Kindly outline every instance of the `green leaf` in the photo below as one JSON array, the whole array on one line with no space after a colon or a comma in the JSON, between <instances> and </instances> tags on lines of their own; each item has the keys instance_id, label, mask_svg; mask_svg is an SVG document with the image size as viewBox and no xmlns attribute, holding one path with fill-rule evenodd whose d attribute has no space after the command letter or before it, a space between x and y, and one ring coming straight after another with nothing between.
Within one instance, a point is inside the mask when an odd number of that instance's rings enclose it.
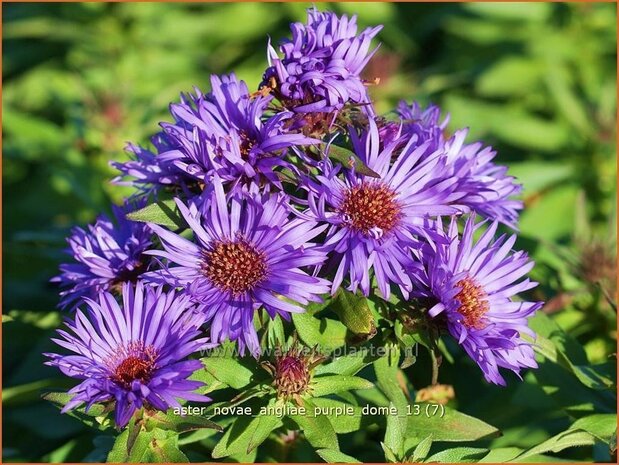
<instances>
[{"instance_id":1,"label":"green leaf","mask_svg":"<svg viewBox=\"0 0 619 465\"><path fill-rule=\"evenodd\" d=\"M146 458L150 451L150 443L154 436L154 432L142 430L140 432L140 427L135 425L133 419L129 425L117 438L107 458L107 462L122 463L140 463L148 461Z\"/></svg>"},{"instance_id":2,"label":"green leaf","mask_svg":"<svg viewBox=\"0 0 619 465\"><path fill-rule=\"evenodd\" d=\"M403 413L399 411L397 415L387 415L384 443L395 456L399 460L403 455L404 446L406 431L406 418ZM394 406L393 402L390 402L390 407Z\"/></svg>"},{"instance_id":3,"label":"green leaf","mask_svg":"<svg viewBox=\"0 0 619 465\"><path fill-rule=\"evenodd\" d=\"M324 318L319 319L305 313L294 313L292 317L293 322L301 340L311 347L316 345L324 352L328 352L346 344L346 327L338 321L332 319Z\"/></svg>"},{"instance_id":4,"label":"green leaf","mask_svg":"<svg viewBox=\"0 0 619 465\"><path fill-rule=\"evenodd\" d=\"M225 457L236 454L246 454L250 442L255 432L260 421L260 417L243 416L239 416L226 430L224 434L212 451L212 457L216 459Z\"/></svg>"},{"instance_id":5,"label":"green leaf","mask_svg":"<svg viewBox=\"0 0 619 465\"><path fill-rule=\"evenodd\" d=\"M84 404L67 412L67 414L76 418L83 422L84 424L101 429L104 429L111 426L107 417L112 410L112 403L105 406L102 404L94 404L87 412ZM63 392L50 392L42 395L42 399L49 401L57 407L61 409L72 399L73 395Z\"/></svg>"},{"instance_id":6,"label":"green leaf","mask_svg":"<svg viewBox=\"0 0 619 465\"><path fill-rule=\"evenodd\" d=\"M399 461L396 455L392 449L383 442L380 442L381 446L384 452L386 460L389 462L394 463L399 462Z\"/></svg>"},{"instance_id":7,"label":"green leaf","mask_svg":"<svg viewBox=\"0 0 619 465\"><path fill-rule=\"evenodd\" d=\"M319 365L315 370L315 375L332 374L338 374L351 376L355 374L365 367L371 364L379 358L378 355L373 354L371 350L364 350L368 347L360 346L358 350L352 351L346 355L335 358L329 363Z\"/></svg>"},{"instance_id":8,"label":"green leaf","mask_svg":"<svg viewBox=\"0 0 619 465\"><path fill-rule=\"evenodd\" d=\"M413 414L408 417L407 430L407 436L421 439L426 437L431 433L435 442L462 442L473 441L492 438L500 435L499 430L481 420L467 415L447 407L444 407L444 415L428 415L425 405L437 405L435 404L418 403L419 409L413 409Z\"/></svg>"},{"instance_id":9,"label":"green leaf","mask_svg":"<svg viewBox=\"0 0 619 465\"><path fill-rule=\"evenodd\" d=\"M430 456L426 461L429 463L469 463L476 462L488 453L488 449L468 447L455 447L455 448L444 450Z\"/></svg>"},{"instance_id":10,"label":"green leaf","mask_svg":"<svg viewBox=\"0 0 619 465\"><path fill-rule=\"evenodd\" d=\"M355 153L345 148L335 145L323 146L323 150L328 151L328 156L333 159L341 163L345 167L350 168L354 168L357 173L370 177L376 178L380 178L380 175L375 172L365 165Z\"/></svg>"},{"instance_id":11,"label":"green leaf","mask_svg":"<svg viewBox=\"0 0 619 465\"><path fill-rule=\"evenodd\" d=\"M54 387L57 388L63 385L64 380L60 380L53 378L49 378L6 388L2 389L2 403L3 407L29 404L40 399L42 389ZM66 396L61 396L62 393L52 393L59 395L58 399L62 398L68 400L70 397L67 393ZM51 398L49 400L55 403Z\"/></svg>"},{"instance_id":12,"label":"green leaf","mask_svg":"<svg viewBox=\"0 0 619 465\"><path fill-rule=\"evenodd\" d=\"M361 389L368 389L373 387L373 383L361 377L341 375L335 375L331 376L323 376L317 377L312 380L312 397L319 397L340 392Z\"/></svg>"},{"instance_id":13,"label":"green leaf","mask_svg":"<svg viewBox=\"0 0 619 465\"><path fill-rule=\"evenodd\" d=\"M258 422L255 430L247 447L247 453L249 453L261 444L268 438L272 431L278 428L282 425L282 420L274 416L265 415L258 417ZM276 404L276 399L271 399L269 403L268 407L272 407Z\"/></svg>"},{"instance_id":14,"label":"green leaf","mask_svg":"<svg viewBox=\"0 0 619 465\"><path fill-rule=\"evenodd\" d=\"M398 413L397 415L388 415L384 444L399 460L402 456L404 451L404 445L407 423L407 419L406 415L408 402L404 392L398 382L400 351L399 346L392 344L385 345L387 355L378 359L374 364L374 369L376 374L378 387L390 401L390 406L395 406Z\"/></svg>"},{"instance_id":15,"label":"green leaf","mask_svg":"<svg viewBox=\"0 0 619 465\"><path fill-rule=\"evenodd\" d=\"M199 429L213 429L217 431L223 431L222 427L201 415L181 415L174 413L174 409L170 409L167 413L159 412L151 414L145 412L144 417L148 427L155 427L180 433L198 430Z\"/></svg>"},{"instance_id":16,"label":"green leaf","mask_svg":"<svg viewBox=\"0 0 619 465\"><path fill-rule=\"evenodd\" d=\"M516 56L508 56L498 60L478 78L475 84L477 90L480 94L492 97L500 97L524 95L541 82L543 67L537 62L528 57Z\"/></svg>"},{"instance_id":17,"label":"green leaf","mask_svg":"<svg viewBox=\"0 0 619 465\"><path fill-rule=\"evenodd\" d=\"M412 460L414 462L420 462L424 460L428 455L430 451L432 444L433 440L432 438L432 434L430 434L417 445L413 453Z\"/></svg>"},{"instance_id":18,"label":"green leaf","mask_svg":"<svg viewBox=\"0 0 619 465\"><path fill-rule=\"evenodd\" d=\"M542 161L531 161L509 163L509 174L517 178L518 181L523 184L525 197L527 196L563 182L569 179L573 175L574 167L568 163L554 162L548 160Z\"/></svg>"},{"instance_id":19,"label":"green leaf","mask_svg":"<svg viewBox=\"0 0 619 465\"><path fill-rule=\"evenodd\" d=\"M540 22L545 21L552 12L551 5L545 3L541 4L509 3L471 3L463 5L465 9L480 16L484 16L495 21L527 21L531 22L536 21Z\"/></svg>"},{"instance_id":20,"label":"green leaf","mask_svg":"<svg viewBox=\"0 0 619 465\"><path fill-rule=\"evenodd\" d=\"M361 463L359 460L351 456L345 454L336 449L320 449L315 452L326 462L329 463Z\"/></svg>"},{"instance_id":21,"label":"green leaf","mask_svg":"<svg viewBox=\"0 0 619 465\"><path fill-rule=\"evenodd\" d=\"M286 340L284 328L283 324L282 319L278 314L274 319L269 318L267 325L267 331L265 332L267 340L267 347L273 348L279 345L283 345Z\"/></svg>"},{"instance_id":22,"label":"green leaf","mask_svg":"<svg viewBox=\"0 0 619 465\"><path fill-rule=\"evenodd\" d=\"M150 444L150 456L152 457L152 461L158 463L188 463L189 461L188 457L178 448L178 436L171 434L159 433L161 430L155 432L155 437Z\"/></svg>"},{"instance_id":23,"label":"green leaf","mask_svg":"<svg viewBox=\"0 0 619 465\"><path fill-rule=\"evenodd\" d=\"M479 460L480 463L502 463L507 462L515 458L523 452L523 449L518 447L506 447L502 448L497 448L490 450L486 456Z\"/></svg>"},{"instance_id":24,"label":"green leaf","mask_svg":"<svg viewBox=\"0 0 619 465\"><path fill-rule=\"evenodd\" d=\"M307 414L305 415L295 415L290 417L299 427L303 432L308 442L316 449L334 449L339 450L339 446L336 433L327 416L323 415L318 415L314 416L315 405L308 399L303 399Z\"/></svg>"},{"instance_id":25,"label":"green leaf","mask_svg":"<svg viewBox=\"0 0 619 465\"><path fill-rule=\"evenodd\" d=\"M570 184L555 187L547 192L543 192L540 196L531 201L529 206L524 210L519 224L522 234L533 238L551 241L555 241L563 237L567 237L572 233L575 215L575 206L578 194L578 189L576 185Z\"/></svg>"},{"instance_id":26,"label":"green leaf","mask_svg":"<svg viewBox=\"0 0 619 465\"><path fill-rule=\"evenodd\" d=\"M362 407L337 400L329 398L313 398L312 401L314 405L324 411L344 413L340 414L329 415L329 420L337 434L344 434L349 433L363 429L376 422L377 417L362 415ZM346 413L352 410L352 414Z\"/></svg>"},{"instance_id":27,"label":"green leaf","mask_svg":"<svg viewBox=\"0 0 619 465\"><path fill-rule=\"evenodd\" d=\"M567 448L593 445L595 441L592 435L586 431L572 430L567 430L549 439L538 445L531 448L524 452L512 461L521 461L526 458L548 452L559 452Z\"/></svg>"},{"instance_id":28,"label":"green leaf","mask_svg":"<svg viewBox=\"0 0 619 465\"><path fill-rule=\"evenodd\" d=\"M558 364L574 374L582 384L590 388L599 390L612 389L616 384L616 365L611 363L599 365L589 365L584 349L545 314L539 312L536 316L529 320L530 327L538 334L533 346L536 351L551 361Z\"/></svg>"},{"instance_id":29,"label":"green leaf","mask_svg":"<svg viewBox=\"0 0 619 465\"><path fill-rule=\"evenodd\" d=\"M164 201L158 201L134 212L128 213L126 216L129 220L141 222L149 222L164 226L173 229L183 229L189 227L178 209L174 200L166 200Z\"/></svg>"},{"instance_id":30,"label":"green leaf","mask_svg":"<svg viewBox=\"0 0 619 465\"><path fill-rule=\"evenodd\" d=\"M571 425L570 430L583 430L594 436L598 439L608 444L610 442L613 435L617 429L617 416L614 414L594 414L577 420Z\"/></svg>"},{"instance_id":31,"label":"green leaf","mask_svg":"<svg viewBox=\"0 0 619 465\"><path fill-rule=\"evenodd\" d=\"M362 295L352 293L343 289L339 289L335 296L332 304L330 308L339 316L340 320L349 330L358 335L367 335L369 339L376 334L376 327L373 315L369 307L367 298Z\"/></svg>"},{"instance_id":32,"label":"green leaf","mask_svg":"<svg viewBox=\"0 0 619 465\"><path fill-rule=\"evenodd\" d=\"M250 384L253 374L252 370L242 364L239 360L227 357L220 357L215 355L201 359L207 371L213 375L216 379L235 389L242 389Z\"/></svg>"}]
</instances>

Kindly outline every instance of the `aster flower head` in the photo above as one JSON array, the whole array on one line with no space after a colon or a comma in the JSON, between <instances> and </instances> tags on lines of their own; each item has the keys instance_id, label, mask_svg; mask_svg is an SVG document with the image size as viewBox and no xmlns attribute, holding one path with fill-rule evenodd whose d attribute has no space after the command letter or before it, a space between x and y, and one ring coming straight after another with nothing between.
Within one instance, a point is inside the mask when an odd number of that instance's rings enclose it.
<instances>
[{"instance_id":1,"label":"aster flower head","mask_svg":"<svg viewBox=\"0 0 619 465\"><path fill-rule=\"evenodd\" d=\"M411 259L407 249L416 242L415 235L422 233L423 217L457 213L459 209L451 205L459 198L453 192L458 179L446 175L445 158L440 151L428 154L429 143L418 145L416 137L410 137L393 162L394 150L399 143L399 135L388 141L381 141L378 128L374 121L370 121L368 129L359 136L351 130L351 140L354 152L369 168L379 175L378 179L358 174L353 170L342 171L342 165L333 166L327 159L323 165L325 170L315 179L306 179L310 209L316 218L329 224L325 246L333 251L332 265L337 267L331 293L336 292L347 273L350 279L350 291L356 291L358 287L367 296L370 292L370 272L372 268L380 293L386 298L390 297L390 283L398 285L405 296L411 289L411 282L405 270Z\"/></svg>"},{"instance_id":2,"label":"aster flower head","mask_svg":"<svg viewBox=\"0 0 619 465\"><path fill-rule=\"evenodd\" d=\"M324 112L340 110L348 102L360 104L369 103L365 84L360 76L363 69L376 50L369 51L371 41L383 27L381 26L366 29L357 34L356 16L349 17L345 15L339 17L331 12L319 12L316 8L308 9L307 24L295 23L291 24L292 38L285 40L279 47L283 57L279 56L274 48L269 44L268 53L270 68L265 72L263 86L275 90L279 100L288 108L293 108L295 112Z\"/></svg>"},{"instance_id":3,"label":"aster flower head","mask_svg":"<svg viewBox=\"0 0 619 465\"><path fill-rule=\"evenodd\" d=\"M492 162L497 152L490 147L484 147L482 143L464 144L469 129L457 130L452 137L445 136L445 129L449 120L448 115L441 120L440 107L431 104L424 110L416 101L410 106L401 101L396 112L402 119L402 132L417 136L420 142L429 141L431 150L443 150L448 158L447 167L450 173L460 179L458 190L461 194L460 203L486 218L498 221L516 230L518 211L523 207L522 202L513 198L521 193L522 187L513 177L507 175L507 167L499 166Z\"/></svg>"},{"instance_id":4,"label":"aster flower head","mask_svg":"<svg viewBox=\"0 0 619 465\"><path fill-rule=\"evenodd\" d=\"M162 135L168 148L160 153L159 157L200 182L207 183L215 174L233 190L245 187L248 183L281 185L273 169L290 165L283 157L291 147L313 144L318 141L287 130L284 125L291 112L284 112L268 117L264 114L271 98L266 96L250 96L246 83L238 80L234 74L226 76L211 76L212 92L203 95L196 87L195 94L183 95L180 104L171 104L170 111L176 122L162 123L163 131Z\"/></svg>"},{"instance_id":5,"label":"aster flower head","mask_svg":"<svg viewBox=\"0 0 619 465\"><path fill-rule=\"evenodd\" d=\"M435 231L447 240L435 243L430 240L420 252L416 252L422 266L411 269L411 274L418 290L413 294L429 302L429 315L445 324L449 332L480 367L487 381L504 386L505 382L498 368L508 369L519 375L521 368L536 368L532 345L523 338L523 334L534 338L535 334L527 325L528 318L542 306L542 302L517 301L513 297L536 286L529 278L522 279L533 267L533 263L523 251L511 251L517 237L503 235L493 241L499 223L493 222L475 243L472 235L481 226L472 216L467 219L461 236L458 231L457 219L453 218L446 232L440 220L435 223Z\"/></svg>"},{"instance_id":6,"label":"aster flower head","mask_svg":"<svg viewBox=\"0 0 619 465\"><path fill-rule=\"evenodd\" d=\"M130 283L123 284L121 306L110 293L102 292L97 301L86 299L88 311L77 310L74 320L67 320L65 329L58 330L59 338L52 339L60 346L70 351L72 355L45 354L50 360L45 364L58 367L66 376L83 380L68 392L74 396L63 408L63 413L86 403L87 410L95 403L115 401L115 421L118 427L124 427L138 408L146 407L163 411L180 406L178 399L205 402L210 398L193 392L204 383L187 380L188 376L203 367L199 360L186 360L189 355L211 346L206 339L200 337L200 327L204 320L203 315L195 312L188 296L163 292L161 287L156 288L146 287L139 281L135 286Z\"/></svg>"},{"instance_id":7,"label":"aster flower head","mask_svg":"<svg viewBox=\"0 0 619 465\"><path fill-rule=\"evenodd\" d=\"M68 238L69 248L67 252L74 257L75 262L60 265L61 274L50 281L60 283L62 289L60 306L64 308L70 307L75 308L84 297L94 298L99 292L109 290L119 290L119 286L125 282L134 282L148 268L149 259L142 253L151 246L152 233L145 223L135 222L127 219L126 214L142 204L133 205L127 202L123 207L113 206L114 221L105 215L100 215L96 222L85 229L78 227L73 228L72 235Z\"/></svg>"},{"instance_id":8,"label":"aster flower head","mask_svg":"<svg viewBox=\"0 0 619 465\"><path fill-rule=\"evenodd\" d=\"M488 146L484 147L482 143L463 144L469 129L457 130L451 139L445 142L445 151L449 160L448 165L452 173L460 179L458 190L462 194L461 203L477 213L489 219L498 221L516 230L520 211L523 207L522 201L513 198L522 192L522 185L517 183L514 177L507 175L508 167L497 165L492 162L497 152Z\"/></svg>"},{"instance_id":9,"label":"aster flower head","mask_svg":"<svg viewBox=\"0 0 619 465\"><path fill-rule=\"evenodd\" d=\"M128 143L124 150L131 155L132 160L125 162L110 162L111 166L122 173L111 181L118 185L127 185L135 187L143 194L156 194L163 188L187 188L194 180L185 173L174 166L170 161L158 156L150 150L135 144ZM166 148L165 143L160 134L151 139L154 146L158 149Z\"/></svg>"},{"instance_id":10,"label":"aster flower head","mask_svg":"<svg viewBox=\"0 0 619 465\"><path fill-rule=\"evenodd\" d=\"M325 260L325 252L309 241L324 230L324 226L318 227L314 221L297 217L284 194L272 194L255 192L225 196L220 180L215 176L213 183L205 193L201 212L194 203L188 206L177 200L178 207L194 234L194 242L155 225L151 226L161 240L164 250L152 250L147 253L167 259L168 265L163 269L147 273L145 279L155 282L163 282L176 287L184 287L205 313L206 319L211 321L210 334L213 341L237 340L242 354L247 346L253 355L259 354L260 349L253 321L256 311L262 306L272 319L278 314L288 320L290 313L305 311L300 307L311 301L320 301L319 295L328 292L328 281L308 275L304 268L319 265Z\"/></svg>"},{"instance_id":11,"label":"aster flower head","mask_svg":"<svg viewBox=\"0 0 619 465\"><path fill-rule=\"evenodd\" d=\"M299 346L296 337L292 344L288 349L284 351L279 348L276 352L275 363L266 361L261 364L263 368L269 372L273 378L273 382L278 398L286 400L294 400L297 404L302 405L302 401L301 396L311 393L312 389L311 381L313 369L325 360L325 356L318 353L315 348L311 349Z\"/></svg>"},{"instance_id":12,"label":"aster flower head","mask_svg":"<svg viewBox=\"0 0 619 465\"><path fill-rule=\"evenodd\" d=\"M418 138L418 143L424 143L430 141L430 146L431 150L437 150L443 146L445 141L444 132L449 120L449 115L445 116L441 121L441 112L439 107L435 105L430 105L425 109L415 101L410 106L402 100L397 107L396 112L402 121L402 132L411 135L416 135Z\"/></svg>"}]
</instances>

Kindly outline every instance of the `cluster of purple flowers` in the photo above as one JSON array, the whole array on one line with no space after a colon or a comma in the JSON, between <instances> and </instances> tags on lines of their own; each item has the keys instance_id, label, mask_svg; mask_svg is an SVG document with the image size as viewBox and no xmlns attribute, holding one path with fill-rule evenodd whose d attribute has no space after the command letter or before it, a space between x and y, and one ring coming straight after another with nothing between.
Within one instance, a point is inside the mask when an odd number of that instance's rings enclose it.
<instances>
[{"instance_id":1,"label":"cluster of purple flowers","mask_svg":"<svg viewBox=\"0 0 619 465\"><path fill-rule=\"evenodd\" d=\"M122 173L115 181L137 187L139 200L115 211L118 225L103 217L87 230L76 228L69 240L75 263L61 266L62 306L75 309L85 302L89 312L77 311L55 342L75 354L64 356L48 353L49 363L81 381L66 409L115 399L117 423L122 427L143 404L161 410L178 405L178 399L204 401L208 398L194 392L202 383L186 379L202 365L189 355L225 340L236 341L240 350L259 357L258 314L263 310L271 317L285 318L342 287L388 300L395 291L401 299L424 302L429 320L449 332L479 366L490 383L505 384L499 368L515 371L535 366L526 319L542 305L513 298L536 285L523 277L533 267L525 253L512 251L516 236L494 238L500 223L515 229L522 203L512 198L522 190L503 166L493 164L494 150L479 143L465 144L466 129L447 135L439 107L400 103L392 120L376 116L367 91L372 82L362 78L363 69L376 50L369 47L381 26L358 32L355 18L309 10L307 24L292 24L292 37L276 49L268 45L269 64L258 92L252 92L234 74L212 77L209 94L196 89L169 107L173 122L161 124L161 131L152 138L153 150L129 144L132 161L111 163ZM162 198L172 196L191 233L125 219L125 213L145 204L147 198ZM343 164L331 157L335 141L344 140L355 157ZM485 230L476 242L472 234L481 228Z\"/></svg>"}]
</instances>

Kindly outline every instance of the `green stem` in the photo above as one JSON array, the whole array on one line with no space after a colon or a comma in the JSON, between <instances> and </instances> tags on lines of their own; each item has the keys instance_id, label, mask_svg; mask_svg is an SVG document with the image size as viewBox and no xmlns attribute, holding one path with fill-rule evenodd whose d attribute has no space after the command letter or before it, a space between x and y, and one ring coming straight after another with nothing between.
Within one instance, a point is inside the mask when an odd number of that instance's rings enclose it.
<instances>
[{"instance_id":1,"label":"green stem","mask_svg":"<svg viewBox=\"0 0 619 465\"><path fill-rule=\"evenodd\" d=\"M437 356L434 348L433 348L429 350L432 364L432 376L431 385L435 385L438 384L438 375L440 363L439 359Z\"/></svg>"}]
</instances>

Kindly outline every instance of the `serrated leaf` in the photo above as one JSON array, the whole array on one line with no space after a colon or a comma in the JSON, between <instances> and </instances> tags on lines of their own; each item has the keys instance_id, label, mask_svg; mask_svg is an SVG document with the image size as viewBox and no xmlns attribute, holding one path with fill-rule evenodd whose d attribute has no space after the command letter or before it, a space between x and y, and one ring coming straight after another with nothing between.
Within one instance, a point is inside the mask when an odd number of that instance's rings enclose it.
<instances>
[{"instance_id":1,"label":"serrated leaf","mask_svg":"<svg viewBox=\"0 0 619 465\"><path fill-rule=\"evenodd\" d=\"M355 168L356 173L370 177L376 178L380 178L380 175L375 172L362 162L360 158L353 152L346 148L334 145L324 146L324 150L328 150L328 157L340 162L343 166L350 169Z\"/></svg>"},{"instance_id":2,"label":"serrated leaf","mask_svg":"<svg viewBox=\"0 0 619 465\"><path fill-rule=\"evenodd\" d=\"M331 376L323 376L317 377L312 380L312 397L319 397L343 391L347 391L361 389L368 389L374 386L371 382L361 377L341 375L335 375Z\"/></svg>"},{"instance_id":3,"label":"serrated leaf","mask_svg":"<svg viewBox=\"0 0 619 465\"><path fill-rule=\"evenodd\" d=\"M426 462L431 463L439 462L440 463L469 463L476 462L488 453L488 449L483 448L461 447L456 447L454 448L441 451L427 458Z\"/></svg>"},{"instance_id":4,"label":"serrated leaf","mask_svg":"<svg viewBox=\"0 0 619 465\"><path fill-rule=\"evenodd\" d=\"M149 222L164 226L173 229L183 229L189 227L178 209L174 200L166 200L156 202L126 215L127 219L139 222Z\"/></svg>"},{"instance_id":5,"label":"serrated leaf","mask_svg":"<svg viewBox=\"0 0 619 465\"><path fill-rule=\"evenodd\" d=\"M368 301L365 296L353 293L340 288L337 292L330 307L339 317L341 322L352 332L358 335L366 335L368 339L376 334L376 327L373 315L368 305Z\"/></svg>"},{"instance_id":6,"label":"serrated leaf","mask_svg":"<svg viewBox=\"0 0 619 465\"><path fill-rule=\"evenodd\" d=\"M314 416L315 405L308 399L303 399L307 414L305 415L295 415L290 417L299 427L303 432L308 442L316 449L334 449L339 450L339 446L337 436L333 427L328 417L324 415L318 415Z\"/></svg>"},{"instance_id":7,"label":"serrated leaf","mask_svg":"<svg viewBox=\"0 0 619 465\"><path fill-rule=\"evenodd\" d=\"M315 452L326 462L329 463L361 463L359 460L351 456L345 454L335 449L320 449Z\"/></svg>"},{"instance_id":8,"label":"serrated leaf","mask_svg":"<svg viewBox=\"0 0 619 465\"><path fill-rule=\"evenodd\" d=\"M241 389L250 384L253 374L252 370L251 370L235 359L226 357L211 356L201 359L207 371L213 375L218 380L235 389Z\"/></svg>"}]
</instances>

